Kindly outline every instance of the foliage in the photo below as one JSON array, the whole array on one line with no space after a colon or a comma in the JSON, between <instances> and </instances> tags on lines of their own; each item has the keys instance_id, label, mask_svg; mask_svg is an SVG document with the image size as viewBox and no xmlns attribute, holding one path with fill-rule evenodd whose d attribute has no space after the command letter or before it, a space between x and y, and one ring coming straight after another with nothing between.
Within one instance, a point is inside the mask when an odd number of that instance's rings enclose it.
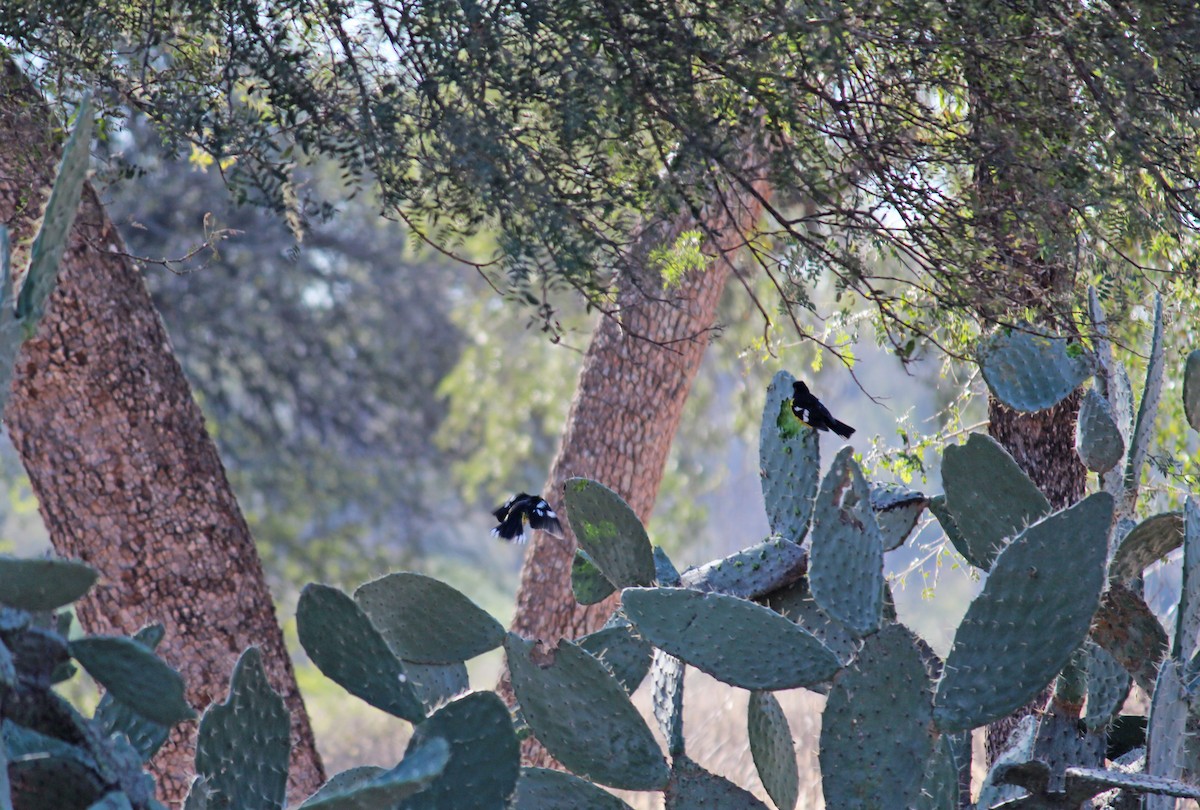
<instances>
[{"instance_id":1,"label":"foliage","mask_svg":"<svg viewBox=\"0 0 1200 810\"><path fill-rule=\"evenodd\" d=\"M69 96L72 82L97 83L117 102L148 113L172 146L220 169L239 192L299 218L304 191L297 167L326 156L352 184L378 185L380 204L423 238L450 252L486 224L499 226L499 264L484 268L511 297L529 304L552 329L556 289L576 289L601 308L633 232L657 217L729 207L753 180L764 180L779 193L753 246L759 268L776 286L783 321L806 333L798 320L817 270L832 271L839 291L873 306L886 339L902 356L927 337L961 352L964 317L1014 324L1032 305L1069 323L1075 286L1092 279L1127 296L1148 267L1193 271L1198 179L1192 146L1198 66L1191 55L1200 13L1177 4L1049 3L812 3L793 9L758 3L674 5L646 0L621 5L503 2L486 6L433 1L405 11L374 3L241 2L229 7L127 3L104 12L58 0L22 0L0 11L0 38L48 85ZM1048 262L1073 256L1072 278L1043 283ZM747 142L765 146L763 160L746 171L736 152Z\"/></svg>"}]
</instances>

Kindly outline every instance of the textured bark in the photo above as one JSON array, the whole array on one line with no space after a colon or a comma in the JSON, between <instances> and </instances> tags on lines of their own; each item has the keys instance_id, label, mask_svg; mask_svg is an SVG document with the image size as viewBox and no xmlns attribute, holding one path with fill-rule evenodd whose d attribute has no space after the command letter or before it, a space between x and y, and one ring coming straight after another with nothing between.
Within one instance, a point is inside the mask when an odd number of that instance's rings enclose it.
<instances>
[{"instance_id":1,"label":"textured bark","mask_svg":"<svg viewBox=\"0 0 1200 810\"><path fill-rule=\"evenodd\" d=\"M121 239L88 185L60 270L58 285L34 337L21 349L5 421L30 477L56 552L85 561L100 571L100 583L78 606L80 621L90 633L131 633L151 621L165 624L166 634L158 652L184 676L189 702L198 710L226 698L232 665L247 646L260 646L271 683L284 697L292 716L291 794L304 796L323 782L323 771L253 540L166 333L137 269L124 257ZM18 239L30 237L37 207L51 181L57 158L52 115L13 66L6 65L0 78L0 218ZM192 777L196 722L179 725L153 763L162 800L179 804Z\"/></svg>"},{"instance_id":2,"label":"textured bark","mask_svg":"<svg viewBox=\"0 0 1200 810\"><path fill-rule=\"evenodd\" d=\"M695 219L683 215L643 234L618 282L619 319L602 317L588 348L557 455L543 493L562 513L565 538L559 539L535 532L523 565L513 632L554 645L562 637L575 637L598 629L614 610L616 596L590 607L577 606L571 590L570 569L576 546L562 502L563 484L571 477L582 476L597 480L620 494L644 523L650 516L680 417L716 318L717 305L731 272L730 255L745 243L746 235L757 221L770 190L765 182L754 182L755 193L725 194L717 212L704 216L706 231L718 236L703 247L706 254L717 257L705 271L689 273L678 287L664 292L657 269L647 267L646 256L652 248L672 244L680 233L697 227ZM552 764L550 758L535 744L525 745L526 764ZM511 699L506 675L500 691Z\"/></svg>"}]
</instances>

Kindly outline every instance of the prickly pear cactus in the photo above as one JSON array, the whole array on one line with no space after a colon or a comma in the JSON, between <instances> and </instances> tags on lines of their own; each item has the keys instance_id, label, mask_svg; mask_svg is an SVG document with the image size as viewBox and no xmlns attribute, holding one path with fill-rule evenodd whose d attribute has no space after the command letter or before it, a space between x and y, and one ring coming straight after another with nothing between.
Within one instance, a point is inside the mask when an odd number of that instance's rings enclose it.
<instances>
[{"instance_id":1,"label":"prickly pear cactus","mask_svg":"<svg viewBox=\"0 0 1200 810\"><path fill-rule=\"evenodd\" d=\"M1042 410L1059 403L1094 373L1093 358L1078 344L1053 336L1041 334L1031 325L1018 329L1000 330L984 342L979 352L979 366L993 396L1011 408L1027 412Z\"/></svg>"}]
</instances>

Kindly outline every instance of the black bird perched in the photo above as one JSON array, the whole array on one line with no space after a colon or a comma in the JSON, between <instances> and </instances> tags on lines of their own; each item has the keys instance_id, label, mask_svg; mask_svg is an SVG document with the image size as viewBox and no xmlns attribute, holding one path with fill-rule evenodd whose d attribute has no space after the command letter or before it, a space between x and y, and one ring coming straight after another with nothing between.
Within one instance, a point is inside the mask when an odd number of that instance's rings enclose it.
<instances>
[{"instance_id":1,"label":"black bird perched","mask_svg":"<svg viewBox=\"0 0 1200 810\"><path fill-rule=\"evenodd\" d=\"M563 538L561 525L555 512L540 495L532 495L522 492L508 499L505 503L492 512L499 524L490 531L492 535L511 542L520 543L525 542L525 526L527 522L532 529L545 531L556 537Z\"/></svg>"},{"instance_id":2,"label":"black bird perched","mask_svg":"<svg viewBox=\"0 0 1200 810\"><path fill-rule=\"evenodd\" d=\"M809 390L805 383L801 381L794 381L793 386L792 411L797 418L807 425L819 431L826 431L831 430L838 435L848 439L855 432L854 428L833 418L829 411Z\"/></svg>"}]
</instances>

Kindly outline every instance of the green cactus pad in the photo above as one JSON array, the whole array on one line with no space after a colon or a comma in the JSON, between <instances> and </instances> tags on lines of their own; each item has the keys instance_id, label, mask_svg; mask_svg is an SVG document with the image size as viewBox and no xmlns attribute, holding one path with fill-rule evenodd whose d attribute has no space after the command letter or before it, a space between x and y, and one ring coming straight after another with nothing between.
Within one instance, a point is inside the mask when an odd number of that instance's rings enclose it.
<instances>
[{"instance_id":1,"label":"green cactus pad","mask_svg":"<svg viewBox=\"0 0 1200 810\"><path fill-rule=\"evenodd\" d=\"M1154 794L1200 800L1200 787L1177 780L1144 773L1134 773L1088 768L1069 768L1067 772L1068 783L1075 781L1100 788L1090 795L1095 795L1105 788L1116 788L1134 793Z\"/></svg>"},{"instance_id":2,"label":"green cactus pad","mask_svg":"<svg viewBox=\"0 0 1200 810\"><path fill-rule=\"evenodd\" d=\"M121 701L115 699L111 692L107 692L101 697L93 718L106 737L116 733L123 734L140 756L143 762L147 762L168 738L170 727L147 719ZM140 629L132 639L153 652L163 637L163 625L151 625Z\"/></svg>"},{"instance_id":3,"label":"green cactus pad","mask_svg":"<svg viewBox=\"0 0 1200 810\"><path fill-rule=\"evenodd\" d=\"M1106 728L1117 715L1123 706L1130 690L1131 678L1122 666L1105 650L1089 640L1085 646L1085 660L1087 684L1087 702L1084 720L1088 728L1095 730Z\"/></svg>"},{"instance_id":4,"label":"green cactus pad","mask_svg":"<svg viewBox=\"0 0 1200 810\"><path fill-rule=\"evenodd\" d=\"M501 624L456 589L431 577L409 572L391 573L364 584L355 591L354 598L398 658L427 664L450 664L462 662L500 646L505 632Z\"/></svg>"},{"instance_id":5,"label":"green cactus pad","mask_svg":"<svg viewBox=\"0 0 1200 810\"><path fill-rule=\"evenodd\" d=\"M96 581L96 572L90 567L78 562L52 559L19 559L0 555L0 604L30 611L51 611L67 605L83 596Z\"/></svg>"},{"instance_id":6,"label":"green cactus pad","mask_svg":"<svg viewBox=\"0 0 1200 810\"><path fill-rule=\"evenodd\" d=\"M932 687L914 635L900 624L889 624L866 640L856 660L836 676L822 717L819 756L825 800L829 808L876 810L883 807L911 807L920 793L925 766L935 748L932 727Z\"/></svg>"},{"instance_id":7,"label":"green cactus pad","mask_svg":"<svg viewBox=\"0 0 1200 810\"><path fill-rule=\"evenodd\" d=\"M617 587L644 586L652 584L655 577L655 564L649 539L641 522L630 507L615 492L597 482L582 478L572 478L565 483L564 492L568 518L577 541L609 581Z\"/></svg>"},{"instance_id":8,"label":"green cactus pad","mask_svg":"<svg viewBox=\"0 0 1200 810\"><path fill-rule=\"evenodd\" d=\"M957 810L959 806L959 792L958 773L950 739L944 734L937 742L924 770L921 789L914 805L914 810Z\"/></svg>"},{"instance_id":9,"label":"green cactus pad","mask_svg":"<svg viewBox=\"0 0 1200 810\"><path fill-rule=\"evenodd\" d=\"M834 653L841 663L848 663L857 653L860 644L855 634L841 623L823 611L812 596L806 579L802 579L787 588L773 593L768 598L768 606L799 625L812 634Z\"/></svg>"},{"instance_id":10,"label":"green cactus pad","mask_svg":"<svg viewBox=\"0 0 1200 810\"><path fill-rule=\"evenodd\" d=\"M1085 638L1103 588L1108 529L1113 515L1113 498L1106 493L1098 493L1027 528L998 556L981 594L972 602L957 632L935 700L935 718L941 731L957 731L977 727L1004 715L1026 703L1056 675Z\"/></svg>"},{"instance_id":11,"label":"green cactus pad","mask_svg":"<svg viewBox=\"0 0 1200 810\"><path fill-rule=\"evenodd\" d=\"M707 771L685 757L679 757L672 766L670 783L665 793L665 810L770 810L767 806L751 794L728 780Z\"/></svg>"},{"instance_id":12,"label":"green cactus pad","mask_svg":"<svg viewBox=\"0 0 1200 810\"><path fill-rule=\"evenodd\" d=\"M622 602L627 616L650 643L726 683L744 688L770 691L806 686L828 680L840 666L837 657L812 634L770 609L748 601L715 593L702 593L688 589L652 589L630 588L622 592Z\"/></svg>"},{"instance_id":13,"label":"green cactus pad","mask_svg":"<svg viewBox=\"0 0 1200 810\"><path fill-rule=\"evenodd\" d=\"M677 587L680 583L680 574L663 549L656 545L653 550L656 573L656 584L665 587Z\"/></svg>"},{"instance_id":14,"label":"green cactus pad","mask_svg":"<svg viewBox=\"0 0 1200 810\"><path fill-rule=\"evenodd\" d=\"M1184 517L1184 549L1180 600L1178 604L1177 613L1174 656L1181 661L1191 662L1200 647L1200 500L1190 495L1185 502Z\"/></svg>"},{"instance_id":15,"label":"green cactus pad","mask_svg":"<svg viewBox=\"0 0 1200 810\"><path fill-rule=\"evenodd\" d=\"M616 588L603 574L589 555L581 549L576 549L575 555L572 562L571 575L572 590L578 603L584 605L597 604L615 592Z\"/></svg>"},{"instance_id":16,"label":"green cactus pad","mask_svg":"<svg viewBox=\"0 0 1200 810\"><path fill-rule=\"evenodd\" d=\"M16 686L18 677L13 652L0 640L0 684L7 686Z\"/></svg>"},{"instance_id":17,"label":"green cactus pad","mask_svg":"<svg viewBox=\"0 0 1200 810\"><path fill-rule=\"evenodd\" d=\"M1041 716L1033 753L1034 759L1047 765L1048 771L1047 788L1052 791L1061 791L1065 789L1065 769L1070 766L1102 766L1105 756L1107 735L1104 731L1084 730L1080 728L1078 713L1074 708L1063 706L1055 699Z\"/></svg>"},{"instance_id":18,"label":"green cactus pad","mask_svg":"<svg viewBox=\"0 0 1200 810\"><path fill-rule=\"evenodd\" d=\"M798 800L799 790L799 776L793 740L787 720L777 699L771 693L755 691L750 694L747 716L748 736L751 753L758 774L769 796L779 810L793 810Z\"/></svg>"},{"instance_id":19,"label":"green cactus pad","mask_svg":"<svg viewBox=\"0 0 1200 810\"><path fill-rule=\"evenodd\" d=\"M1200 431L1200 350L1194 350L1186 357L1183 387L1183 395L1185 415L1189 423L1194 430Z\"/></svg>"},{"instance_id":20,"label":"green cactus pad","mask_svg":"<svg viewBox=\"0 0 1200 810\"><path fill-rule=\"evenodd\" d=\"M425 716L424 706L407 678L401 663L365 613L354 600L336 588L310 583L302 591L297 608L297 627L300 643L321 672L351 693L378 708L412 722L420 722Z\"/></svg>"},{"instance_id":21,"label":"green cactus pad","mask_svg":"<svg viewBox=\"0 0 1200 810\"><path fill-rule=\"evenodd\" d=\"M467 669L464 663L460 662L452 664L424 664L401 660L409 684L427 710L432 711L451 699L469 690L469 678Z\"/></svg>"},{"instance_id":22,"label":"green cactus pad","mask_svg":"<svg viewBox=\"0 0 1200 810\"><path fill-rule=\"evenodd\" d=\"M894 485L871 483L870 488L870 501L882 539L883 551L890 551L902 545L916 526L929 501L925 494Z\"/></svg>"},{"instance_id":23,"label":"green cactus pad","mask_svg":"<svg viewBox=\"0 0 1200 810\"><path fill-rule=\"evenodd\" d=\"M611 794L574 775L556 770L541 768L523 768L512 806L513 810L609 810L632 810L627 804Z\"/></svg>"},{"instance_id":24,"label":"green cactus pad","mask_svg":"<svg viewBox=\"0 0 1200 810\"><path fill-rule=\"evenodd\" d=\"M525 719L548 751L566 767L580 776L608 786L631 790L660 790L666 783L669 771L652 733L622 688L603 665L581 647L564 640L553 653L535 652L535 643L510 634L506 637L505 646L514 690Z\"/></svg>"},{"instance_id":25,"label":"green cactus pad","mask_svg":"<svg viewBox=\"0 0 1200 810\"><path fill-rule=\"evenodd\" d=\"M178 673L163 662L143 645L127 637L91 636L70 642L68 648L72 657L81 664L88 673L117 699L147 719L168 726L194 717L195 714L184 698L184 684Z\"/></svg>"},{"instance_id":26,"label":"green cactus pad","mask_svg":"<svg viewBox=\"0 0 1200 810\"><path fill-rule=\"evenodd\" d=\"M683 730L683 702L685 667L682 661L659 649L655 649L651 671L652 701L652 710L658 726L668 744L668 753L672 758L685 755L685 740Z\"/></svg>"},{"instance_id":27,"label":"green cactus pad","mask_svg":"<svg viewBox=\"0 0 1200 810\"><path fill-rule=\"evenodd\" d=\"M963 536L947 506L945 494L930 497L928 507L929 511L935 517L942 529L945 536L951 543L959 554L970 563L970 557L974 556L974 553Z\"/></svg>"},{"instance_id":28,"label":"green cactus pad","mask_svg":"<svg viewBox=\"0 0 1200 810\"><path fill-rule=\"evenodd\" d=\"M1110 568L1112 578L1125 582L1141 575L1143 569L1163 559L1182 544L1184 537L1184 521L1182 512L1168 512L1152 516L1136 526L1123 539L1114 556Z\"/></svg>"},{"instance_id":29,"label":"green cactus pad","mask_svg":"<svg viewBox=\"0 0 1200 810\"><path fill-rule=\"evenodd\" d=\"M747 599L754 599L777 590L782 584L795 581L806 572L808 564L808 550L780 537L773 537L720 559L686 571L680 578L681 585L698 590L718 592Z\"/></svg>"},{"instance_id":30,"label":"green cactus pad","mask_svg":"<svg viewBox=\"0 0 1200 810\"><path fill-rule=\"evenodd\" d=\"M1189 707L1189 695L1183 681L1183 663L1169 657L1161 665L1152 699L1147 731L1147 750L1146 771L1159 776L1176 779L1182 777L1184 772L1197 764L1195 755L1188 752L1187 731Z\"/></svg>"},{"instance_id":31,"label":"green cactus pad","mask_svg":"<svg viewBox=\"0 0 1200 810\"><path fill-rule=\"evenodd\" d=\"M397 810L487 810L506 807L509 799L515 790L520 771L520 750L508 708L498 696L491 692L474 692L448 703L415 728L406 753L406 759L431 742L441 739L450 744L450 757L443 771L423 790L400 804Z\"/></svg>"},{"instance_id":32,"label":"green cactus pad","mask_svg":"<svg viewBox=\"0 0 1200 810\"><path fill-rule=\"evenodd\" d=\"M881 619L883 580L883 544L871 505L868 486L852 456L853 449L845 446L836 456L822 484L814 506L809 580L813 595L823 610L857 633L864 634L877 628Z\"/></svg>"},{"instance_id":33,"label":"green cactus pad","mask_svg":"<svg viewBox=\"0 0 1200 810\"><path fill-rule=\"evenodd\" d=\"M242 655L233 669L228 699L223 703L210 705L201 719L196 744L196 772L207 779L209 787L234 807L244 810L282 810L286 799L290 742L290 717L283 700L269 685L258 647L250 647Z\"/></svg>"},{"instance_id":34,"label":"green cactus pad","mask_svg":"<svg viewBox=\"0 0 1200 810\"><path fill-rule=\"evenodd\" d=\"M1037 717L1033 715L1025 715L1020 719L1008 738L1006 747L996 759L986 775L977 800L976 807L991 809L1000 803L1023 795L1025 791L999 781L1004 769L1013 765L1030 761L1032 757L1037 731Z\"/></svg>"},{"instance_id":35,"label":"green cactus pad","mask_svg":"<svg viewBox=\"0 0 1200 810\"><path fill-rule=\"evenodd\" d=\"M1110 403L1094 388L1089 388L1084 392L1076 423L1075 444L1078 455L1088 469L1101 474L1114 468L1124 457L1125 448L1124 439L1118 426Z\"/></svg>"},{"instance_id":36,"label":"green cactus pad","mask_svg":"<svg viewBox=\"0 0 1200 810\"><path fill-rule=\"evenodd\" d=\"M993 396L1009 407L1019 411L1032 412L1048 408L1060 402L1093 374L1093 358L1078 344L1073 344L1064 339L1034 333L1033 327L1027 326L1021 329L1000 330L984 341L979 350L978 359L982 373Z\"/></svg>"},{"instance_id":37,"label":"green cactus pad","mask_svg":"<svg viewBox=\"0 0 1200 810\"><path fill-rule=\"evenodd\" d=\"M1156 294L1153 333L1144 386L1132 435L1130 439L1124 479L1126 492L1127 511L1131 512L1139 481L1157 416L1165 365L1165 356L1163 338L1163 319L1161 294Z\"/></svg>"},{"instance_id":38,"label":"green cactus pad","mask_svg":"<svg viewBox=\"0 0 1200 810\"><path fill-rule=\"evenodd\" d=\"M803 426L791 412L792 385L796 378L781 370L774 376L767 390L760 434L760 472L762 488L769 524L773 533L798 544L805 538L820 477L819 441L816 431Z\"/></svg>"},{"instance_id":39,"label":"green cactus pad","mask_svg":"<svg viewBox=\"0 0 1200 810\"><path fill-rule=\"evenodd\" d=\"M946 506L967 548L958 548L972 565L987 570L1006 541L1028 525L1051 511L1051 504L1004 449L993 438L980 434L971 434L964 445L947 447L943 457L942 474Z\"/></svg>"},{"instance_id":40,"label":"green cactus pad","mask_svg":"<svg viewBox=\"0 0 1200 810\"><path fill-rule=\"evenodd\" d=\"M63 149L62 157L40 229L34 240L31 250L29 270L16 301L16 314L18 318L34 323L41 317L45 302L53 288L57 277L59 263L67 245L70 231L78 209L88 168L93 119L90 93L85 93L78 108L75 125Z\"/></svg>"},{"instance_id":41,"label":"green cactus pad","mask_svg":"<svg viewBox=\"0 0 1200 810\"><path fill-rule=\"evenodd\" d=\"M633 693L645 677L651 666L652 648L648 643L635 634L628 621L622 620L578 639L577 644L600 661L629 694Z\"/></svg>"},{"instance_id":42,"label":"green cactus pad","mask_svg":"<svg viewBox=\"0 0 1200 810\"><path fill-rule=\"evenodd\" d=\"M356 768L338 774L300 805L300 810L374 810L397 807L397 803L423 790L442 774L451 756L451 746L446 740L434 737L415 749L411 747L401 763L391 770L369 767Z\"/></svg>"},{"instance_id":43,"label":"green cactus pad","mask_svg":"<svg viewBox=\"0 0 1200 810\"><path fill-rule=\"evenodd\" d=\"M207 780L202 777L195 777L192 781L189 791L184 803L183 810L227 810L227 808L220 806L214 797L213 793L208 786Z\"/></svg>"}]
</instances>

